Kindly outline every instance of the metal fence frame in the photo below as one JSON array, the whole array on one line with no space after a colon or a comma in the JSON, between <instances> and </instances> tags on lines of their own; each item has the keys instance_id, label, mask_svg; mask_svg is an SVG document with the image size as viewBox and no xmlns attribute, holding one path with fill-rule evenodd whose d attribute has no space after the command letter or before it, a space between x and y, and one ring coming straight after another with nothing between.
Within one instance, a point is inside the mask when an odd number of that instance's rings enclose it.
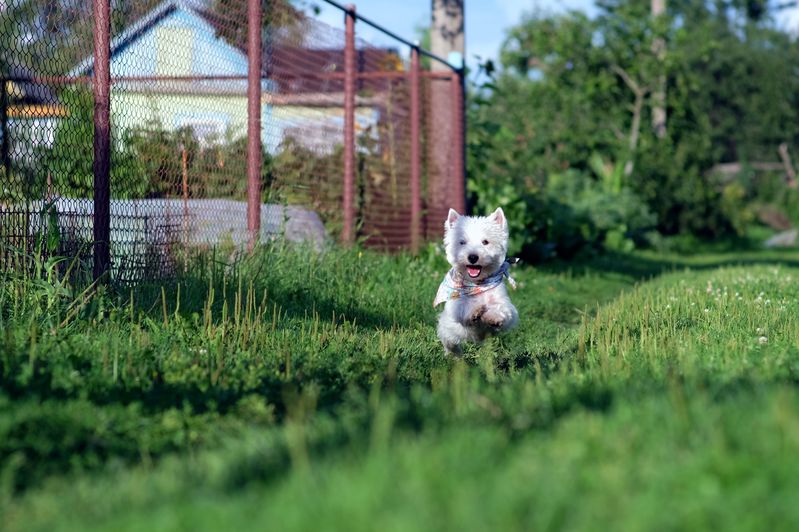
<instances>
[{"instance_id":1,"label":"metal fence frame","mask_svg":"<svg viewBox=\"0 0 799 532\"><path fill-rule=\"evenodd\" d=\"M343 173L343 191L341 202L343 224L340 240L345 245L352 245L355 239L356 213L354 200L356 183L356 139L355 132L356 86L358 81L373 78L405 78L409 79L410 105L409 119L410 143L409 155L410 219L410 252L417 253L424 237L422 225L422 145L421 81L426 79L449 82L452 109L447 112L454 122L451 127L455 139L454 154L446 179L450 192L451 206L463 212L466 208L465 185L465 139L464 68L450 65L447 61L390 31L358 13L354 5L343 5L333 0L323 1L342 12L345 29L344 72L318 72L318 78L343 81L344 88ZM94 13L93 57L94 61L93 77L58 77L65 82L91 83L94 101L93 222L93 274L96 280L106 277L111 268L110 185L111 121L110 108L111 85L123 79L112 79L110 73L111 47L111 0L92 0ZM247 78L247 228L249 232L249 249L253 248L260 234L261 146L261 81L267 77L262 70L261 0L247 0L247 40L248 71ZM356 23L363 23L408 47L410 54L410 72L359 72L356 66ZM420 64L422 55L446 67L441 71L423 71ZM3 130L2 163L8 170L8 132ZM4 78L0 95L0 112L6 112L7 102Z\"/></svg>"}]
</instances>

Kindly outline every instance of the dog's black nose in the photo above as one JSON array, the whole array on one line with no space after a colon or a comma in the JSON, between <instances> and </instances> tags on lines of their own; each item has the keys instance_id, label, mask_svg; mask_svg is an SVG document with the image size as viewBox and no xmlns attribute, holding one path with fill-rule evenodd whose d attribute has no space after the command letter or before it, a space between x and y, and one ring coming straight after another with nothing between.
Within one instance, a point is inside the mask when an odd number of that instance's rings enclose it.
<instances>
[{"instance_id":1,"label":"dog's black nose","mask_svg":"<svg viewBox=\"0 0 799 532\"><path fill-rule=\"evenodd\" d=\"M473 264L477 263L479 259L478 255L474 254L470 254L468 257L469 262L472 264Z\"/></svg>"}]
</instances>

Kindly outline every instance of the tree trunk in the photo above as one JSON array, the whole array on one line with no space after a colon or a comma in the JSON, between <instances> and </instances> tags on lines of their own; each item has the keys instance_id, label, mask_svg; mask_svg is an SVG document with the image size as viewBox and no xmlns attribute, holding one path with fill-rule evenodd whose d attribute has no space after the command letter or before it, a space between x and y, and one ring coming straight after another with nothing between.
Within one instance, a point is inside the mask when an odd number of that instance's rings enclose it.
<instances>
[{"instance_id":1,"label":"tree trunk","mask_svg":"<svg viewBox=\"0 0 799 532\"><path fill-rule=\"evenodd\" d=\"M653 41L652 46L653 53L659 61L660 72L654 85L654 89L652 95L652 126L656 136L659 138L665 138L667 131L666 124L667 120L666 105L666 84L665 67L666 43L664 38L660 37L656 37ZM651 0L651 10L652 18L656 20L664 14L666 9L666 0Z\"/></svg>"}]
</instances>

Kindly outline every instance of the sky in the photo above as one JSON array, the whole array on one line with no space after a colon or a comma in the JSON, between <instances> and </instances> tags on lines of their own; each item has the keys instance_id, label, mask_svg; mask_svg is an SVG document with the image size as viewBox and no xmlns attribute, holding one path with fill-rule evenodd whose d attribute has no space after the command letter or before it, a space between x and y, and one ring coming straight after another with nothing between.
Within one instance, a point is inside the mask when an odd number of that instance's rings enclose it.
<instances>
[{"instance_id":1,"label":"sky","mask_svg":"<svg viewBox=\"0 0 799 532\"><path fill-rule=\"evenodd\" d=\"M556 12L574 9L581 10L591 16L597 12L593 0L465 0L466 34L466 60L468 65L475 66L476 56L486 59L496 57L505 35L506 29L518 23L524 13L535 9ZM410 40L415 40L417 27L429 24L431 0L349 0L355 3L360 14ZM793 32L799 30L799 6L781 11L777 23ZM341 12L323 2L313 2L321 5L322 11L320 15L322 20L334 27L342 27L342 16ZM362 25L355 30L359 36L376 45L397 45L382 37L375 31Z\"/></svg>"}]
</instances>

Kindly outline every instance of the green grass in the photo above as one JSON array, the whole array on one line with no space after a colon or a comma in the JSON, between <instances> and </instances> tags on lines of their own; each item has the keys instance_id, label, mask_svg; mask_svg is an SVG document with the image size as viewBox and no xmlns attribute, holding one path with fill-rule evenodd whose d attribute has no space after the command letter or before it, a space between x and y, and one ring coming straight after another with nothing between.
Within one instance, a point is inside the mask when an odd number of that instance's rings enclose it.
<instances>
[{"instance_id":1,"label":"green grass","mask_svg":"<svg viewBox=\"0 0 799 532\"><path fill-rule=\"evenodd\" d=\"M447 265L434 252L417 259L334 250L323 254L272 248L230 266L207 256L194 260L176 283L92 294L58 281L46 264L37 282L6 275L0 288L0 510L8 530L389 529L795 529L799 524L799 392L799 252L756 252L665 257L652 254L605 255L583 264L516 269L520 287L512 295L522 317L518 330L469 349L461 360L446 357L435 337L432 297Z\"/></svg>"}]
</instances>

